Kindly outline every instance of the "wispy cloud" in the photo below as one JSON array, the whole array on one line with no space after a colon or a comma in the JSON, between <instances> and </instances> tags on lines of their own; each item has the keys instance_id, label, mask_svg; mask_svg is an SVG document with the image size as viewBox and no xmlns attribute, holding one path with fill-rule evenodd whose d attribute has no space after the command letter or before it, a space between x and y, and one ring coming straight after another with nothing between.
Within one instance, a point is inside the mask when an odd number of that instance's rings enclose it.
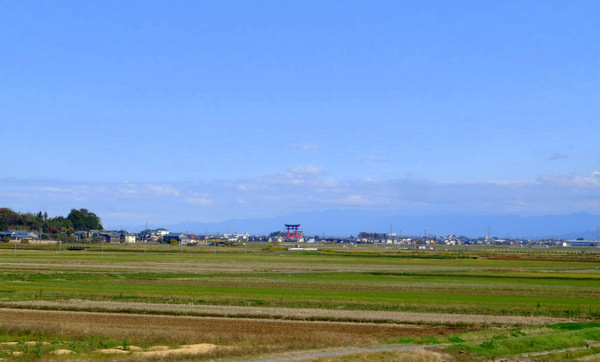
<instances>
[{"instance_id":1,"label":"wispy cloud","mask_svg":"<svg viewBox=\"0 0 600 362\"><path fill-rule=\"evenodd\" d=\"M586 175L581 176L561 175L543 175L538 178L538 182L542 183L565 188L574 189L590 188L595 189L600 188L600 172L596 171Z\"/></svg>"},{"instance_id":2,"label":"wispy cloud","mask_svg":"<svg viewBox=\"0 0 600 362\"><path fill-rule=\"evenodd\" d=\"M367 156L362 158L362 161L374 163L388 163L389 161L388 159L380 157L372 156Z\"/></svg>"},{"instance_id":3,"label":"wispy cloud","mask_svg":"<svg viewBox=\"0 0 600 362\"><path fill-rule=\"evenodd\" d=\"M556 160L567 159L570 157L566 155L557 152L547 157L547 160Z\"/></svg>"},{"instance_id":4,"label":"wispy cloud","mask_svg":"<svg viewBox=\"0 0 600 362\"><path fill-rule=\"evenodd\" d=\"M213 202L211 199L207 198L199 197L195 197L197 198L188 198L184 201L190 204L204 206L208 206L213 204Z\"/></svg>"},{"instance_id":5,"label":"wispy cloud","mask_svg":"<svg viewBox=\"0 0 600 362\"><path fill-rule=\"evenodd\" d=\"M151 192L157 195L166 196L179 196L180 192L174 187L170 185L149 184L151 185L146 185L146 188Z\"/></svg>"},{"instance_id":6,"label":"wispy cloud","mask_svg":"<svg viewBox=\"0 0 600 362\"><path fill-rule=\"evenodd\" d=\"M308 165L304 166L297 166L290 169L289 172L296 175L319 175L323 173L322 169L316 166L311 165Z\"/></svg>"},{"instance_id":7,"label":"wispy cloud","mask_svg":"<svg viewBox=\"0 0 600 362\"><path fill-rule=\"evenodd\" d=\"M319 146L310 144L305 144L301 145L293 145L288 148L295 150L308 151L317 151L319 150Z\"/></svg>"},{"instance_id":8,"label":"wispy cloud","mask_svg":"<svg viewBox=\"0 0 600 362\"><path fill-rule=\"evenodd\" d=\"M409 179L384 180L368 179L345 180L332 178L317 166L298 166L281 173L243 180L166 183L103 183L61 182L47 180L20 182L0 179L0 196L4 202L0 206L13 208L19 211L31 211L44 210L53 215L66 215L71 208L85 207L108 219L107 223L113 225L154 220L154 222L171 223L187 220L218 221L233 218L280 215L301 210L318 210L338 208L358 208L415 213L465 212L472 213L508 213L527 214L585 212L600 213L600 171L584 175L541 175L535 179L523 180L496 180L469 182L439 182Z\"/></svg>"}]
</instances>

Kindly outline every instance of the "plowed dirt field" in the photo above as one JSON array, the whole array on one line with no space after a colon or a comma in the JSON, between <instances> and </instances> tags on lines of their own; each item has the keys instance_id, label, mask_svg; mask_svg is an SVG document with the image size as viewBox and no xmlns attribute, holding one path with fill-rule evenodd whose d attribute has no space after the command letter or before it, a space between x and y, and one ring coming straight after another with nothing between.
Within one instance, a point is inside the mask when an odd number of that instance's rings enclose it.
<instances>
[{"instance_id":1,"label":"plowed dirt field","mask_svg":"<svg viewBox=\"0 0 600 362\"><path fill-rule=\"evenodd\" d=\"M181 316L149 315L141 315L114 313L79 312L13 309L2 308L0 312L0 324L14 328L29 328L73 335L91 334L115 336L129 336L139 338L149 337L156 338L186 338L190 341L205 341L218 336L263 335L284 336L291 339L311 335L311 339L320 335L328 335L328 341L333 337L342 340L358 340L370 341L372 336L389 337L416 336L452 332L452 327L431 327L407 326L386 324L292 321L226 318L212 318Z\"/></svg>"}]
</instances>

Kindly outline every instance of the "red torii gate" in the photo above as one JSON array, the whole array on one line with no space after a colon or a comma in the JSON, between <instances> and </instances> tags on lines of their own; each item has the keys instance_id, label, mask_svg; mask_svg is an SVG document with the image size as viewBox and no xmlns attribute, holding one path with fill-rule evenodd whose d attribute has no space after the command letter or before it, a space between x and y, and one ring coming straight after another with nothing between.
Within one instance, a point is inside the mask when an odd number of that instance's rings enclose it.
<instances>
[{"instance_id":1,"label":"red torii gate","mask_svg":"<svg viewBox=\"0 0 600 362\"><path fill-rule=\"evenodd\" d=\"M285 237L292 238L300 238L301 236L298 232L298 230L301 225L299 224L285 224L285 226L287 229L287 233L285 236ZM290 232L293 231L293 234Z\"/></svg>"}]
</instances>

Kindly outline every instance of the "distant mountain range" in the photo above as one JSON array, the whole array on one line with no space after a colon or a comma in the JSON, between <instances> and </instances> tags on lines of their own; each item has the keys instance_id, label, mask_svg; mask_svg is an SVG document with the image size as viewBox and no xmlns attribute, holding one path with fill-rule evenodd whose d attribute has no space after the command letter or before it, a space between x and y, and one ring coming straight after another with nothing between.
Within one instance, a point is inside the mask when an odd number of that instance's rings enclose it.
<instances>
[{"instance_id":1,"label":"distant mountain range","mask_svg":"<svg viewBox=\"0 0 600 362\"><path fill-rule=\"evenodd\" d=\"M564 215L527 216L509 215L442 215L410 216L380 211L348 210L327 210L323 211L299 212L272 218L234 219L211 223L196 222L188 221L172 225L157 225L151 227L163 227L172 231L190 233L233 233L268 234L274 231L284 230L284 224L299 224L306 235L344 236L357 235L360 231L386 233L391 231L397 234L408 235L445 235L453 234L459 236L477 237L487 235L489 230L492 236L504 238L527 238L532 239L549 238L572 239L580 237L593 239L597 238L600 216L586 213L579 213ZM141 231L145 226L133 225L124 225L117 228L132 231Z\"/></svg>"}]
</instances>

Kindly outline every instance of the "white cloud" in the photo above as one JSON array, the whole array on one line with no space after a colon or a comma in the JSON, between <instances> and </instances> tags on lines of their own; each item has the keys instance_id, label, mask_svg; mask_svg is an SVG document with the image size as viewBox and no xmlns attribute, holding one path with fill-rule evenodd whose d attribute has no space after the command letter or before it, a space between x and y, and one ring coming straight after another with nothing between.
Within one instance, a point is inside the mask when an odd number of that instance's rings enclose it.
<instances>
[{"instance_id":1,"label":"white cloud","mask_svg":"<svg viewBox=\"0 0 600 362\"><path fill-rule=\"evenodd\" d=\"M122 187L118 189L118 191L122 196L127 197L135 196L138 193L136 189L130 186L128 187Z\"/></svg>"},{"instance_id":2,"label":"white cloud","mask_svg":"<svg viewBox=\"0 0 600 362\"><path fill-rule=\"evenodd\" d=\"M185 201L190 204L204 206L208 206L213 204L213 201L211 200L212 199L199 197L200 198L187 198Z\"/></svg>"},{"instance_id":3,"label":"white cloud","mask_svg":"<svg viewBox=\"0 0 600 362\"><path fill-rule=\"evenodd\" d=\"M321 168L311 165L307 165L303 166L296 166L290 169L289 172L295 175L319 175L323 173L323 171Z\"/></svg>"},{"instance_id":4,"label":"white cloud","mask_svg":"<svg viewBox=\"0 0 600 362\"><path fill-rule=\"evenodd\" d=\"M543 175L538 178L539 182L544 183L555 185L563 187L588 188L596 188L600 187L600 172L594 171L588 175L582 176L558 175Z\"/></svg>"},{"instance_id":5,"label":"white cloud","mask_svg":"<svg viewBox=\"0 0 600 362\"><path fill-rule=\"evenodd\" d=\"M288 147L291 149L305 151L315 151L319 150L319 147L317 145L305 144L303 145L295 145Z\"/></svg>"},{"instance_id":6,"label":"white cloud","mask_svg":"<svg viewBox=\"0 0 600 362\"><path fill-rule=\"evenodd\" d=\"M167 185L161 185L151 184L146 186L149 191L157 195L164 196L178 196L181 194L180 193L175 187Z\"/></svg>"},{"instance_id":7,"label":"white cloud","mask_svg":"<svg viewBox=\"0 0 600 362\"><path fill-rule=\"evenodd\" d=\"M323 170L315 166L298 166L284 173L236 181L211 181L192 183L98 183L44 181L34 182L19 182L0 180L0 194L3 200L3 206L26 212L44 210L56 215L65 214L72 208L86 208L98 214L109 224L126 224L128 220L109 219L114 215L139 215L131 220L149 219L158 222L192 220L203 221L266 215L281 215L300 210L319 210L337 208L358 208L426 213L478 213L482 212L527 214L584 212L600 213L600 172L592 172L587 175L542 175L532 180L495 180L470 182L454 181L439 182L409 179L385 180L364 179L342 180L324 174Z\"/></svg>"},{"instance_id":8,"label":"white cloud","mask_svg":"<svg viewBox=\"0 0 600 362\"><path fill-rule=\"evenodd\" d=\"M45 186L40 188L40 191L44 192L59 193L63 193L72 192L72 189L66 188L62 188L49 186Z\"/></svg>"},{"instance_id":9,"label":"white cloud","mask_svg":"<svg viewBox=\"0 0 600 362\"><path fill-rule=\"evenodd\" d=\"M362 158L362 161L374 163L389 163L389 160L385 158L373 156L367 156Z\"/></svg>"},{"instance_id":10,"label":"white cloud","mask_svg":"<svg viewBox=\"0 0 600 362\"><path fill-rule=\"evenodd\" d=\"M364 196L356 194L352 194L345 197L339 200L339 203L346 205L359 206L363 206L372 205L374 204L374 200L365 198Z\"/></svg>"}]
</instances>

